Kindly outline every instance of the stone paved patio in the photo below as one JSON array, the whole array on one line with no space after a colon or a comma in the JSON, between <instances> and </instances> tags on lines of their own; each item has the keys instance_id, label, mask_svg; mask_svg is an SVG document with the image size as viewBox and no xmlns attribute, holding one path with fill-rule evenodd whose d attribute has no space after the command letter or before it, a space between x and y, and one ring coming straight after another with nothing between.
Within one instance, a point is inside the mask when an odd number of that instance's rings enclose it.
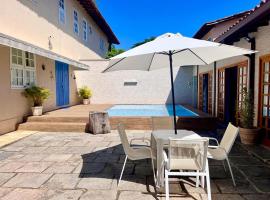
<instances>
[{"instance_id":1,"label":"stone paved patio","mask_svg":"<svg viewBox=\"0 0 270 200\"><path fill-rule=\"evenodd\" d=\"M80 133L44 133L40 132L24 138L12 144L0 149L0 199L7 200L25 200L40 199L44 200L48 199L63 200L61 199L102 200L119 199L117 200L142 199L148 200L157 199L165 199L163 194L157 192L153 186L153 179L149 161L144 161L128 162L121 185L117 189L117 182L124 159L124 154L117 133L113 132L109 134L95 136L90 134ZM222 199L243 200L259 199L262 200L270 199L270 175L269 156L270 154L268 150L263 151L262 160L250 154L250 152L254 152L260 155L261 150L257 147L244 147L238 144L235 144L230 156L237 183L237 188L233 187L228 171L224 172L223 167L221 162L211 162L210 166L212 194L213 199L224 200ZM172 181L171 185L172 199L206 199L205 191L203 189L194 187L194 180L190 179ZM149 136L149 133L141 131L128 131L130 137L146 135Z\"/></svg>"}]
</instances>

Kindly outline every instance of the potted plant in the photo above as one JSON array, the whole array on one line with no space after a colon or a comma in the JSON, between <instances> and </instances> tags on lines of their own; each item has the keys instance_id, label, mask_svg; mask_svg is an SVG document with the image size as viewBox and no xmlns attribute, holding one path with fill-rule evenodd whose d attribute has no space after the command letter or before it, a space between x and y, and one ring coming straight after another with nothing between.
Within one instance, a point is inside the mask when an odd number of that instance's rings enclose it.
<instances>
[{"instance_id":1,"label":"potted plant","mask_svg":"<svg viewBox=\"0 0 270 200\"><path fill-rule=\"evenodd\" d=\"M247 88L244 88L242 92L243 92L243 97L242 106L243 107L239 108L240 122L240 135L241 141L243 144L247 144L250 145L255 143L257 138L258 132L259 134L259 129L254 127L253 123L254 121L254 104L253 97L251 93L247 91Z\"/></svg>"},{"instance_id":2,"label":"potted plant","mask_svg":"<svg viewBox=\"0 0 270 200\"><path fill-rule=\"evenodd\" d=\"M32 86L30 87L25 89L24 94L25 97L29 98L32 102L33 103L32 112L33 116L38 116L42 115L43 108L43 104L45 100L47 100L50 94L49 90L48 89L36 86Z\"/></svg>"},{"instance_id":3,"label":"potted plant","mask_svg":"<svg viewBox=\"0 0 270 200\"><path fill-rule=\"evenodd\" d=\"M83 99L83 103L84 105L88 105L90 103L90 99L92 95L92 91L87 86L83 86L83 87L79 89L79 96Z\"/></svg>"}]
</instances>

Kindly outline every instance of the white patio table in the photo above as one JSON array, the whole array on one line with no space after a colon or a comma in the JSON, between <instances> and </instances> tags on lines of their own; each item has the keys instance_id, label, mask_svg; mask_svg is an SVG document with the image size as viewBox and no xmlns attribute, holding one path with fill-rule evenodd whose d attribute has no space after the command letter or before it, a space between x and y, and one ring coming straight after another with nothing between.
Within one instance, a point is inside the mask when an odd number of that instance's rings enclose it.
<instances>
[{"instance_id":1,"label":"white patio table","mask_svg":"<svg viewBox=\"0 0 270 200\"><path fill-rule=\"evenodd\" d=\"M156 130L152 132L151 139L151 146L152 150L155 154L156 151L156 164L157 170L156 179L157 177L156 186L159 187L164 187L164 172L163 159L164 161L163 155L163 151L164 147L167 147L169 143L169 138L180 139L199 139L202 137L192 131L184 130L177 130L177 136L174 131L175 130Z\"/></svg>"}]
</instances>

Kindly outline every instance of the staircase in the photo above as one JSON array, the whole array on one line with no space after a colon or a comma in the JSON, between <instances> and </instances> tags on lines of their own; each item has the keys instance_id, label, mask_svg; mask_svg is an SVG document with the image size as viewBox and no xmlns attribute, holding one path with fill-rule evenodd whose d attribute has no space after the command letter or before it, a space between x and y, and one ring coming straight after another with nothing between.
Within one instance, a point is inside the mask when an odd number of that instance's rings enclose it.
<instances>
[{"instance_id":1,"label":"staircase","mask_svg":"<svg viewBox=\"0 0 270 200\"><path fill-rule=\"evenodd\" d=\"M26 122L19 125L18 130L30 130L34 131L53 132L84 132L89 129L88 128L88 117L62 117L42 116L30 116L32 117L28 117Z\"/></svg>"},{"instance_id":2,"label":"staircase","mask_svg":"<svg viewBox=\"0 0 270 200\"><path fill-rule=\"evenodd\" d=\"M88 132L89 128L88 129L89 123L88 125L89 117L74 116L70 117L56 116L51 116L45 115L43 116L34 116L28 117L26 122L19 125L17 130L29 130L33 131L52 132ZM135 130L152 130L151 121L151 117L110 117L110 121L111 129L117 129L117 125L120 123L124 124L126 129Z\"/></svg>"}]
</instances>

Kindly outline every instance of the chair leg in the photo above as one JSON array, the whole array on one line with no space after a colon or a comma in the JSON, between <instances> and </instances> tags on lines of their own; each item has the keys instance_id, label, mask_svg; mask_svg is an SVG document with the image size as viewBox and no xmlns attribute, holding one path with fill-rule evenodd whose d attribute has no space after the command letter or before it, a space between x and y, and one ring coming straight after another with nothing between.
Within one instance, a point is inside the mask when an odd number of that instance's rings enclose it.
<instances>
[{"instance_id":1,"label":"chair leg","mask_svg":"<svg viewBox=\"0 0 270 200\"><path fill-rule=\"evenodd\" d=\"M226 157L226 159L229 169L233 183L234 186L236 186L235 180L234 177L230 164L228 157Z\"/></svg>"},{"instance_id":2,"label":"chair leg","mask_svg":"<svg viewBox=\"0 0 270 200\"><path fill-rule=\"evenodd\" d=\"M208 162L207 160L206 167L206 176L207 188L207 192L208 200L211 200L211 191L210 178L209 169Z\"/></svg>"},{"instance_id":3,"label":"chair leg","mask_svg":"<svg viewBox=\"0 0 270 200\"><path fill-rule=\"evenodd\" d=\"M126 155L125 159L122 170L120 176L118 183L118 187L121 181L122 177L125 167L127 160L128 157Z\"/></svg>"},{"instance_id":4,"label":"chair leg","mask_svg":"<svg viewBox=\"0 0 270 200\"><path fill-rule=\"evenodd\" d=\"M154 180L155 187L156 185L156 181L157 181L155 173L154 162L152 158L151 157L152 167Z\"/></svg>"},{"instance_id":5,"label":"chair leg","mask_svg":"<svg viewBox=\"0 0 270 200\"><path fill-rule=\"evenodd\" d=\"M165 186L166 200L169 200L169 182L168 171L169 170L165 169Z\"/></svg>"},{"instance_id":6,"label":"chair leg","mask_svg":"<svg viewBox=\"0 0 270 200\"><path fill-rule=\"evenodd\" d=\"M227 171L226 168L225 161L223 159L222 164L223 162L224 171L226 172Z\"/></svg>"},{"instance_id":7,"label":"chair leg","mask_svg":"<svg viewBox=\"0 0 270 200\"><path fill-rule=\"evenodd\" d=\"M197 175L196 178L196 188L199 187L199 175ZM200 170L197 170L197 174L199 171Z\"/></svg>"},{"instance_id":8,"label":"chair leg","mask_svg":"<svg viewBox=\"0 0 270 200\"><path fill-rule=\"evenodd\" d=\"M201 185L203 189L205 185L205 176L201 176Z\"/></svg>"}]
</instances>

